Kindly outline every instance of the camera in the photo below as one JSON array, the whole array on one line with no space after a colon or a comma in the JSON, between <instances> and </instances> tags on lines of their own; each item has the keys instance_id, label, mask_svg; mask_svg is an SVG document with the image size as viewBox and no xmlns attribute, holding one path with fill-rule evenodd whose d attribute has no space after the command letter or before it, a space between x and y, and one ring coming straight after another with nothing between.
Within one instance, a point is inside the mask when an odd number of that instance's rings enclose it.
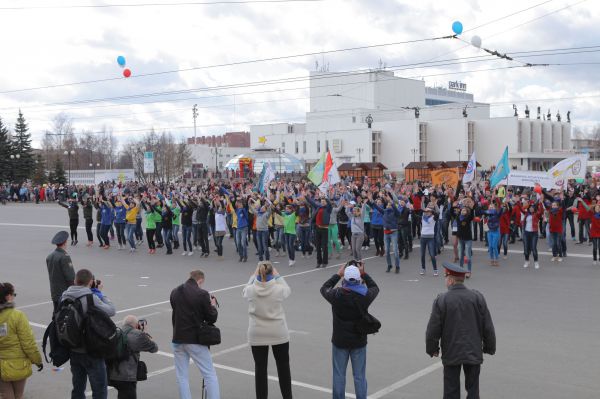
<instances>
[{"instance_id":1,"label":"camera","mask_svg":"<svg viewBox=\"0 0 600 399\"><path fill-rule=\"evenodd\" d=\"M102 283L100 279L96 280L94 277L92 284L92 287L91 288L97 289Z\"/></svg>"},{"instance_id":2,"label":"camera","mask_svg":"<svg viewBox=\"0 0 600 399\"><path fill-rule=\"evenodd\" d=\"M140 319L138 322L138 330L144 331L147 324L147 320L145 319Z\"/></svg>"}]
</instances>

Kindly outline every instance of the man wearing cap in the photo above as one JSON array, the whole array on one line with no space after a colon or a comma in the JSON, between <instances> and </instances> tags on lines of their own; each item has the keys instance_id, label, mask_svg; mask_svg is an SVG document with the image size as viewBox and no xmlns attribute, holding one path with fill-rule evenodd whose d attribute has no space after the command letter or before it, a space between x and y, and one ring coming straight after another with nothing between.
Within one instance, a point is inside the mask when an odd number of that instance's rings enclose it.
<instances>
[{"instance_id":1,"label":"man wearing cap","mask_svg":"<svg viewBox=\"0 0 600 399\"><path fill-rule=\"evenodd\" d=\"M73 265L70 256L66 253L67 241L70 234L66 231L59 231L53 238L51 243L57 247L52 253L47 256L46 261L49 276L51 295L55 313L57 311L62 293L68 289L68 287L74 284L75 274Z\"/></svg>"},{"instance_id":2,"label":"man wearing cap","mask_svg":"<svg viewBox=\"0 0 600 399\"><path fill-rule=\"evenodd\" d=\"M365 313L380 291L373 279L364 271L364 263L353 260L341 266L337 273L324 283L320 290L322 295L332 305L333 323L332 346L333 380L333 399L345 399L346 369L349 357L351 359L353 372L356 395L356 399L366 399L367 395L366 364L366 355L367 335L356 332L355 323L362 318L359 306ZM341 279L342 287L334 288Z\"/></svg>"},{"instance_id":3,"label":"man wearing cap","mask_svg":"<svg viewBox=\"0 0 600 399\"><path fill-rule=\"evenodd\" d=\"M483 353L494 355L496 350L496 340L493 322L484 297L478 291L469 289L464 286L465 275L468 271L459 266L449 263L443 263L448 291L439 295L434 301L426 333L426 353L433 357L439 357L441 339L442 361L444 368L444 399L460 399L460 374L462 366L465 376L465 387L468 399L479 399L479 382L480 366L483 361Z\"/></svg>"}]
</instances>

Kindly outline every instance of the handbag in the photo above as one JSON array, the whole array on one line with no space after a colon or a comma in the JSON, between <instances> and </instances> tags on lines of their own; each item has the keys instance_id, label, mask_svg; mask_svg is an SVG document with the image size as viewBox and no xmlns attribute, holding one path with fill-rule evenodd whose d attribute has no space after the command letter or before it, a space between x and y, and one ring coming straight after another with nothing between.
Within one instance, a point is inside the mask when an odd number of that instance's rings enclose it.
<instances>
[{"instance_id":1,"label":"handbag","mask_svg":"<svg viewBox=\"0 0 600 399\"><path fill-rule=\"evenodd\" d=\"M221 334L220 329L213 324L209 324L203 321L198 328L197 337L198 343L202 345L208 346L219 345L221 342Z\"/></svg>"},{"instance_id":2,"label":"handbag","mask_svg":"<svg viewBox=\"0 0 600 399\"><path fill-rule=\"evenodd\" d=\"M353 301L362 317L359 320L355 321L354 326L356 332L362 335L374 334L380 331L381 326L381 322L377 318L370 314L362 308L354 296Z\"/></svg>"},{"instance_id":3,"label":"handbag","mask_svg":"<svg viewBox=\"0 0 600 399\"><path fill-rule=\"evenodd\" d=\"M0 362L0 379L5 382L10 382L24 380L32 375L32 362L28 359L2 359Z\"/></svg>"},{"instance_id":4,"label":"handbag","mask_svg":"<svg viewBox=\"0 0 600 399\"><path fill-rule=\"evenodd\" d=\"M137 364L136 381L143 381L147 380L148 374L146 363L141 360L139 360Z\"/></svg>"}]
</instances>

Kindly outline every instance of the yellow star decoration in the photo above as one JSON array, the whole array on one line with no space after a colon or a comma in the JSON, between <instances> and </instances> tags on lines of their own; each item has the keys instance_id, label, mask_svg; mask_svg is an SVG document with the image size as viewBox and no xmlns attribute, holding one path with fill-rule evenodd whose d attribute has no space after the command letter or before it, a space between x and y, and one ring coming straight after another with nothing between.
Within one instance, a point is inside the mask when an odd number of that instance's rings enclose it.
<instances>
[{"instance_id":1,"label":"yellow star decoration","mask_svg":"<svg viewBox=\"0 0 600 399\"><path fill-rule=\"evenodd\" d=\"M260 136L258 139L259 143L261 144L265 144L267 140L265 136Z\"/></svg>"}]
</instances>

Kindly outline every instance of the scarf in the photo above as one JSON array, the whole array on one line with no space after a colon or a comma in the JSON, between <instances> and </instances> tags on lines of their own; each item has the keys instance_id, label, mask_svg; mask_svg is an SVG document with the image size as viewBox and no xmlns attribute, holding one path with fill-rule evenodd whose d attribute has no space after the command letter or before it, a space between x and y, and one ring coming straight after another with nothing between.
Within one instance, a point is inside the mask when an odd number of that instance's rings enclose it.
<instances>
[{"instance_id":1,"label":"scarf","mask_svg":"<svg viewBox=\"0 0 600 399\"><path fill-rule=\"evenodd\" d=\"M342 288L352 291L360 295L364 296L366 295L368 290L366 286L361 283L363 282L355 281L348 281L344 279L342 282Z\"/></svg>"},{"instance_id":2,"label":"scarf","mask_svg":"<svg viewBox=\"0 0 600 399\"><path fill-rule=\"evenodd\" d=\"M274 278L272 274L267 274L266 277L266 282L270 281ZM257 275L256 278L257 281L262 282L261 277L260 275Z\"/></svg>"},{"instance_id":3,"label":"scarf","mask_svg":"<svg viewBox=\"0 0 600 399\"><path fill-rule=\"evenodd\" d=\"M13 302L5 302L7 303L0 304L0 311L11 308L13 308L15 307L15 303Z\"/></svg>"}]
</instances>

